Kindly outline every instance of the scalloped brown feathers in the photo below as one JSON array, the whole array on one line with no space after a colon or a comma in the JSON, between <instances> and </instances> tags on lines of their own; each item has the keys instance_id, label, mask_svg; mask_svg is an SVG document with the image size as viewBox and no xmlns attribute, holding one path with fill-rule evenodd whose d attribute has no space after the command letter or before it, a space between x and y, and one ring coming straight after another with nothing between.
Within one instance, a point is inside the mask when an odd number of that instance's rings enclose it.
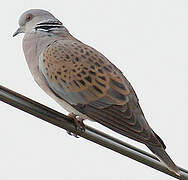
<instances>
[{"instance_id":1,"label":"scalloped brown feathers","mask_svg":"<svg viewBox=\"0 0 188 180\"><path fill-rule=\"evenodd\" d=\"M130 93L129 83L126 83L126 80L120 71L112 64L101 54L94 49L81 43L70 40L66 40L64 41L56 41L49 46L43 53L42 67L42 71L45 75L45 76L49 81L53 81L54 86L50 87L56 91L57 91L56 87L62 89L68 89L65 95L59 91L59 96L65 99L67 98L67 101L71 101L71 104L76 104L81 103L86 104L91 103L102 98L104 102L108 105L114 104L119 105L125 105L128 101L127 97ZM80 96L81 100L73 98L76 96Z\"/></svg>"}]
</instances>

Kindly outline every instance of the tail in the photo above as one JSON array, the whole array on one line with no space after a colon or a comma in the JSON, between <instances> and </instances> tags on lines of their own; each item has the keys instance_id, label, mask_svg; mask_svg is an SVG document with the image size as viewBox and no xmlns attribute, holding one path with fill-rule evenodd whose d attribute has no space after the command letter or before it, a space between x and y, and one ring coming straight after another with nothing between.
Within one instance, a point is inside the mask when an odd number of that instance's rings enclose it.
<instances>
[{"instance_id":1,"label":"tail","mask_svg":"<svg viewBox=\"0 0 188 180\"><path fill-rule=\"evenodd\" d=\"M162 161L160 162L163 162L168 169L173 172L177 175L180 176L180 171L173 161L171 159L164 149L162 147L158 147L152 146L147 145L150 150Z\"/></svg>"}]
</instances>

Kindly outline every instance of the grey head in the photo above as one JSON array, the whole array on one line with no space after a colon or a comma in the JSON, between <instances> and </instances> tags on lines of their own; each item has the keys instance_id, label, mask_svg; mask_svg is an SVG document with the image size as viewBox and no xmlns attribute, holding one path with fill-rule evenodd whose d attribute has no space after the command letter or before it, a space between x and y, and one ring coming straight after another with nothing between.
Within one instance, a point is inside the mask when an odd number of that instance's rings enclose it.
<instances>
[{"instance_id":1,"label":"grey head","mask_svg":"<svg viewBox=\"0 0 188 180\"><path fill-rule=\"evenodd\" d=\"M39 9L30 9L22 14L19 19L18 24L19 22L19 27L15 33L14 32L13 37L20 33L29 33L36 29L37 28L41 28L41 26L43 30L47 29L53 26L54 27L62 26L62 23L49 12L45 10Z\"/></svg>"}]
</instances>

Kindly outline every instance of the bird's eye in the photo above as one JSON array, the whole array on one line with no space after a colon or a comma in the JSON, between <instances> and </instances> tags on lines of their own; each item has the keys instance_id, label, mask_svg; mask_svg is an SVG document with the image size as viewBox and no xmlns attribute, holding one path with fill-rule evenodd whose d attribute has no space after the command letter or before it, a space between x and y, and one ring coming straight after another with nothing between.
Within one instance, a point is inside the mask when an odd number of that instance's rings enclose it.
<instances>
[{"instance_id":1,"label":"bird's eye","mask_svg":"<svg viewBox=\"0 0 188 180\"><path fill-rule=\"evenodd\" d=\"M33 15L32 14L28 14L26 17L26 22L29 22L33 17Z\"/></svg>"}]
</instances>

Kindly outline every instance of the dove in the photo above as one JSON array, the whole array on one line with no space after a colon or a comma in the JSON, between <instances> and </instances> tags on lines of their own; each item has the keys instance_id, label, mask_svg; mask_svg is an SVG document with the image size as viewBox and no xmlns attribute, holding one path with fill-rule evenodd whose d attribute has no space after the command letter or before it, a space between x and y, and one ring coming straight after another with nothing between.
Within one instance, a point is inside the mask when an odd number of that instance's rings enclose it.
<instances>
[{"instance_id":1,"label":"dove","mask_svg":"<svg viewBox=\"0 0 188 180\"><path fill-rule=\"evenodd\" d=\"M165 151L166 147L162 140L152 129L146 120L141 108L136 94L133 88L121 71L102 54L95 49L83 43L71 35L66 27L54 16L49 11L38 9L32 9L23 13L19 19L19 29L12 35L15 36L21 33L25 33L23 40L23 49L27 63L36 83L50 96L65 109L71 114L68 115L76 120L78 126L84 127L83 121L87 119L95 121L120 134L144 144L165 164L168 169L178 175L180 175L180 171Z\"/></svg>"}]
</instances>

